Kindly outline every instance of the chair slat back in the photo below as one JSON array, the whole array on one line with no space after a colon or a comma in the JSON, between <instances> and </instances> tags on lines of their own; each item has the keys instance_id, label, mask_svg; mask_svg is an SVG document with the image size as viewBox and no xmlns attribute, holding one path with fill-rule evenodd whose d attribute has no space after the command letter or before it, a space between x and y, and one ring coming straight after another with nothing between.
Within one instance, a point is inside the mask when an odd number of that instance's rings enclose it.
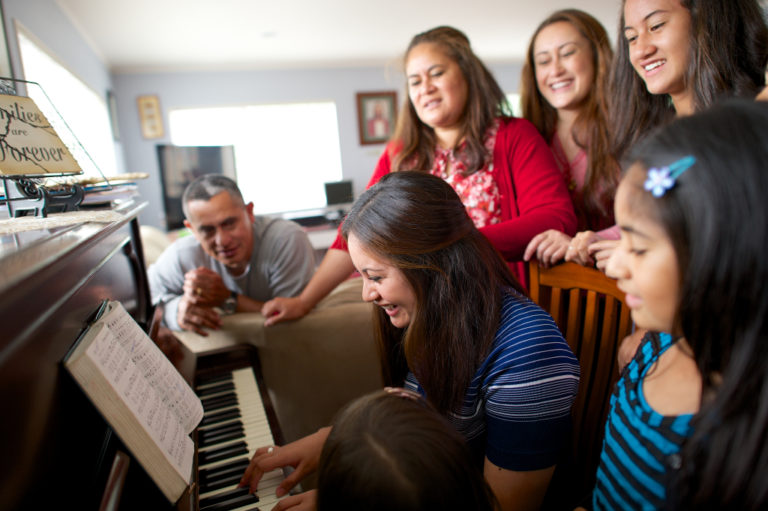
<instances>
[{"instance_id":1,"label":"chair slat back","mask_svg":"<svg viewBox=\"0 0 768 511\"><path fill-rule=\"evenodd\" d=\"M542 268L534 261L528 264L530 294L532 299L551 314L580 363L581 375L579 391L572 408L574 472L573 491L583 495L592 488L602 443L604 424L613 387L618 377L616 356L619 342L631 332L632 326L629 308L623 303L624 295L617 287L615 281L597 270L572 263L563 263L550 268Z\"/></svg>"}]
</instances>

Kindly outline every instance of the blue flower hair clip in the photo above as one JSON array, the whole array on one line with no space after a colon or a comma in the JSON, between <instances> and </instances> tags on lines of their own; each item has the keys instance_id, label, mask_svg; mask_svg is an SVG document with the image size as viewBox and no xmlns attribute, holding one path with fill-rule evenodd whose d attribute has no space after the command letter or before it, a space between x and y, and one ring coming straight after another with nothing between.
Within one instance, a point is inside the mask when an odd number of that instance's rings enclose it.
<instances>
[{"instance_id":1,"label":"blue flower hair clip","mask_svg":"<svg viewBox=\"0 0 768 511\"><path fill-rule=\"evenodd\" d=\"M689 155L678 160L669 165L660 168L654 167L648 169L647 178L644 184L645 190L650 191L654 197L661 197L670 189L675 186L676 182L680 175L693 165L697 161L694 157Z\"/></svg>"}]
</instances>

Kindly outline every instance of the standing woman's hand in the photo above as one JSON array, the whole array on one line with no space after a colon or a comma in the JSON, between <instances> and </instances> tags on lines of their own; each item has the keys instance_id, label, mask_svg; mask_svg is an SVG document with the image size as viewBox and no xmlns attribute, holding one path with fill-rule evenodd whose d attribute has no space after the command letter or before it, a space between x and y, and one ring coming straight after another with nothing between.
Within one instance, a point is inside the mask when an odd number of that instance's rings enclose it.
<instances>
[{"instance_id":1,"label":"standing woman's hand","mask_svg":"<svg viewBox=\"0 0 768 511\"><path fill-rule=\"evenodd\" d=\"M565 256L572 239L571 237L564 233L553 229L549 229L533 237L527 246L523 257L524 261L530 261L534 255L541 266L548 267L560 262Z\"/></svg>"},{"instance_id":2,"label":"standing woman's hand","mask_svg":"<svg viewBox=\"0 0 768 511\"><path fill-rule=\"evenodd\" d=\"M263 325L268 326L284 321L298 319L306 315L312 309L305 304L301 298L297 297L276 297L264 303L261 312L266 319Z\"/></svg>"},{"instance_id":3,"label":"standing woman's hand","mask_svg":"<svg viewBox=\"0 0 768 511\"><path fill-rule=\"evenodd\" d=\"M605 270L608 260L617 246L619 242L618 240L600 240L589 245L588 250L591 256L595 261L596 267L601 271L605 272Z\"/></svg>"},{"instance_id":4,"label":"standing woman's hand","mask_svg":"<svg viewBox=\"0 0 768 511\"><path fill-rule=\"evenodd\" d=\"M583 266L593 266L595 261L590 254L589 250L589 246L593 243L602 239L601 237L594 232L587 230L589 231L578 232L573 238L565 256L565 261L574 262Z\"/></svg>"}]
</instances>

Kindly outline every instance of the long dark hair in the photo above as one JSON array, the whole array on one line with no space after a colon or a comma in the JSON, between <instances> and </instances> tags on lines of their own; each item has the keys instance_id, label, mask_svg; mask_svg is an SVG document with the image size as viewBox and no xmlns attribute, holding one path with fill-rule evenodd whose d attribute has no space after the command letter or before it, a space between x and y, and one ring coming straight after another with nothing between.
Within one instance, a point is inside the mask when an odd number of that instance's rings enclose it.
<instances>
[{"instance_id":1,"label":"long dark hair","mask_svg":"<svg viewBox=\"0 0 768 511\"><path fill-rule=\"evenodd\" d=\"M484 145L484 135L495 119L505 115L510 111L505 95L491 73L472 50L469 40L464 33L452 27L441 26L418 34L412 38L405 55L404 62L407 62L411 50L420 44L429 43L436 45L445 55L457 64L467 84L467 103L462 117L463 129L459 140L464 139L467 145L462 156L467 165L467 173L473 173L483 167L489 155ZM392 167L393 171L404 170L423 170L432 168L436 143L434 129L422 122L419 118L407 94L399 114L394 137L400 150L394 155Z\"/></svg>"},{"instance_id":2,"label":"long dark hair","mask_svg":"<svg viewBox=\"0 0 768 511\"><path fill-rule=\"evenodd\" d=\"M394 327L383 310L376 308L374 320L382 356L384 381L391 385L402 385L409 367L418 379L431 403L441 412L452 411L462 403L466 390L477 368L489 351L499 324L504 288L520 289L504 260L488 240L476 229L455 191L442 179L423 172L408 171L387 174L356 201L343 224L342 233L346 240L352 233L367 250L384 258L403 273L415 292L416 310L408 327L404 329Z\"/></svg>"},{"instance_id":3,"label":"long dark hair","mask_svg":"<svg viewBox=\"0 0 768 511\"><path fill-rule=\"evenodd\" d=\"M612 204L618 182L619 167L617 161L611 156L607 118L607 105L609 76L613 53L605 29L594 17L578 9L564 9L552 13L539 25L531 38L521 76L521 101L523 117L530 120L548 142L555 135L558 117L557 110L551 106L538 89L535 74L534 45L537 36L545 28L557 22L567 22L574 26L589 43L594 71L593 81L588 96L573 125L571 135L573 139L587 154L587 168L583 192L584 204L576 205L577 212L585 218L613 217Z\"/></svg>"},{"instance_id":4,"label":"long dark hair","mask_svg":"<svg viewBox=\"0 0 768 511\"><path fill-rule=\"evenodd\" d=\"M424 400L406 393L379 391L359 398L344 408L335 418L332 430L323 447L318 469L318 511L365 510L375 511L468 510L490 511L496 509L494 497L462 436Z\"/></svg>"},{"instance_id":5,"label":"long dark hair","mask_svg":"<svg viewBox=\"0 0 768 511\"><path fill-rule=\"evenodd\" d=\"M731 96L753 98L765 85L765 70L768 59L768 31L762 10L756 0L733 0L723 1L701 0L680 0L691 16L691 32L690 39L691 55L686 74L686 82L692 87L695 111L701 111L721 99ZM612 131L612 153L619 159L653 127L669 122L675 115L675 110L667 95L656 95L649 93L644 82L634 69L629 59L629 46L624 34L625 18L622 10L618 31L617 49L611 72L611 98L609 109Z\"/></svg>"},{"instance_id":6,"label":"long dark hair","mask_svg":"<svg viewBox=\"0 0 768 511\"><path fill-rule=\"evenodd\" d=\"M643 190L634 194L636 208L643 208L664 227L676 251L681 279L677 322L691 348L703 379L702 408L693 420L694 434L683 447L683 462L669 494L677 509L764 509L768 504L768 488L764 476L768 471L768 294L765 287L768 279L768 210L765 193L768 188L768 144L768 105L749 101L730 101L702 113L678 120L657 132L634 152L632 160L640 162L645 168L662 167L685 156L693 155L696 163L678 178L676 186L658 199ZM636 178L637 189L642 190L642 181Z\"/></svg>"}]
</instances>

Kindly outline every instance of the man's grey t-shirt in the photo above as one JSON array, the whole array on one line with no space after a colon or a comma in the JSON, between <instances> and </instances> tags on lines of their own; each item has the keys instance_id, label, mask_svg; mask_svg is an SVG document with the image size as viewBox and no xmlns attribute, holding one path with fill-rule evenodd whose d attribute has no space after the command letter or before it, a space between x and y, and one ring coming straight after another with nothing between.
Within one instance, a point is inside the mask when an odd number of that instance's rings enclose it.
<instances>
[{"instance_id":1,"label":"man's grey t-shirt","mask_svg":"<svg viewBox=\"0 0 768 511\"><path fill-rule=\"evenodd\" d=\"M205 253L198 241L191 235L179 239L166 249L148 271L148 275L153 304L164 303L164 323L171 329L180 330L177 320L178 305L183 293L184 273L199 267L206 267L220 274L227 288L256 300L265 301L278 296L292 297L300 293L313 275L315 267L314 250L306 234L298 224L287 220L256 216L253 225L253 250L248 269L244 274L233 278L222 263Z\"/></svg>"}]
</instances>

